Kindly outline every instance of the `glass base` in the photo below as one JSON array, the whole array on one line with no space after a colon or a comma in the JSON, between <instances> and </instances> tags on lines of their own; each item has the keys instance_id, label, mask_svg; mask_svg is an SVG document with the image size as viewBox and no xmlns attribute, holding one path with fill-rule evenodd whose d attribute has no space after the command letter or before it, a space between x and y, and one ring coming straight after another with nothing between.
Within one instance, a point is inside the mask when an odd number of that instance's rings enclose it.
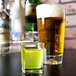
<instances>
[{"instance_id":1,"label":"glass base","mask_svg":"<svg viewBox=\"0 0 76 76\"><path fill-rule=\"evenodd\" d=\"M28 73L23 73L22 71L21 76L43 76L43 74L41 73L36 74L32 73L34 74Z\"/></svg>"},{"instance_id":2,"label":"glass base","mask_svg":"<svg viewBox=\"0 0 76 76\"><path fill-rule=\"evenodd\" d=\"M63 54L60 55L53 56L55 55L51 56L48 56L47 58L47 62L43 64L48 64L53 65L62 64L63 58Z\"/></svg>"},{"instance_id":3,"label":"glass base","mask_svg":"<svg viewBox=\"0 0 76 76\"><path fill-rule=\"evenodd\" d=\"M23 69L22 67L22 71L23 73L32 74L42 74L43 72L43 70L41 69Z\"/></svg>"}]
</instances>

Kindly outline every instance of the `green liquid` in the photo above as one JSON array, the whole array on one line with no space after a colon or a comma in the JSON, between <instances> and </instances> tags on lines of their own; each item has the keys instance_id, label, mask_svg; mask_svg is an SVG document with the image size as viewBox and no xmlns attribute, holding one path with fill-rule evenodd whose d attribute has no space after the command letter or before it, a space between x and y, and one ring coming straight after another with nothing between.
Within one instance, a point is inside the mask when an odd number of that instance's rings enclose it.
<instances>
[{"instance_id":1,"label":"green liquid","mask_svg":"<svg viewBox=\"0 0 76 76\"><path fill-rule=\"evenodd\" d=\"M22 67L24 69L38 69L42 67L43 57L43 49L22 49L21 53Z\"/></svg>"}]
</instances>

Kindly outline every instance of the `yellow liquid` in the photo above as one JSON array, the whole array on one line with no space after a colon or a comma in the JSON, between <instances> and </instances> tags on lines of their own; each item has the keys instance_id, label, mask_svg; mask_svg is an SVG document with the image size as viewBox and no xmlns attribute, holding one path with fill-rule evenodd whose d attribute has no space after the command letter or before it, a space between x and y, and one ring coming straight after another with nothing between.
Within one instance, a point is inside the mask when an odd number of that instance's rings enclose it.
<instances>
[{"instance_id":1,"label":"yellow liquid","mask_svg":"<svg viewBox=\"0 0 76 76\"><path fill-rule=\"evenodd\" d=\"M21 56L22 64L22 68L27 69L38 69L42 67L43 57L43 49L22 49L21 52Z\"/></svg>"}]
</instances>

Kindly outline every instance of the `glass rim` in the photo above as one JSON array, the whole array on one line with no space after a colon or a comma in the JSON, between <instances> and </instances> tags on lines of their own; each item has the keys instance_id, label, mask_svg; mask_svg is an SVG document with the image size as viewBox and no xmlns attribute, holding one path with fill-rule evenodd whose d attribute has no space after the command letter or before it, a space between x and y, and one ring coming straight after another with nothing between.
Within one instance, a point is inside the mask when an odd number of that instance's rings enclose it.
<instances>
[{"instance_id":1,"label":"glass rim","mask_svg":"<svg viewBox=\"0 0 76 76\"><path fill-rule=\"evenodd\" d=\"M23 42L20 44L45 44L42 42Z\"/></svg>"},{"instance_id":2,"label":"glass rim","mask_svg":"<svg viewBox=\"0 0 76 76\"><path fill-rule=\"evenodd\" d=\"M44 48L44 43L40 42L25 42L21 43L21 48L31 49L30 48L32 49L33 48L39 48L39 50L41 45L42 47L40 48Z\"/></svg>"}]
</instances>

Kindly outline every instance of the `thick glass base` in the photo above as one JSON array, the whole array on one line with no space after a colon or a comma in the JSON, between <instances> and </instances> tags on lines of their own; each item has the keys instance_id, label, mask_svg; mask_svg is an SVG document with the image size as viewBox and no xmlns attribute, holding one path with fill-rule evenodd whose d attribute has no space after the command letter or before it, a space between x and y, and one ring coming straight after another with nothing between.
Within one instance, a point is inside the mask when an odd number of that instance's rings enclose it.
<instances>
[{"instance_id":1,"label":"thick glass base","mask_svg":"<svg viewBox=\"0 0 76 76\"><path fill-rule=\"evenodd\" d=\"M43 72L43 70L41 69L23 69L22 67L22 71L23 73L32 74L42 74Z\"/></svg>"},{"instance_id":2,"label":"thick glass base","mask_svg":"<svg viewBox=\"0 0 76 76\"><path fill-rule=\"evenodd\" d=\"M43 64L48 64L53 65L62 64L63 58L63 54L59 55L57 55L53 56L55 55L47 56L47 62Z\"/></svg>"},{"instance_id":3,"label":"thick glass base","mask_svg":"<svg viewBox=\"0 0 76 76\"><path fill-rule=\"evenodd\" d=\"M28 73L23 73L22 71L21 76L43 76L43 74L41 73L36 74L32 73L34 74Z\"/></svg>"}]
</instances>

